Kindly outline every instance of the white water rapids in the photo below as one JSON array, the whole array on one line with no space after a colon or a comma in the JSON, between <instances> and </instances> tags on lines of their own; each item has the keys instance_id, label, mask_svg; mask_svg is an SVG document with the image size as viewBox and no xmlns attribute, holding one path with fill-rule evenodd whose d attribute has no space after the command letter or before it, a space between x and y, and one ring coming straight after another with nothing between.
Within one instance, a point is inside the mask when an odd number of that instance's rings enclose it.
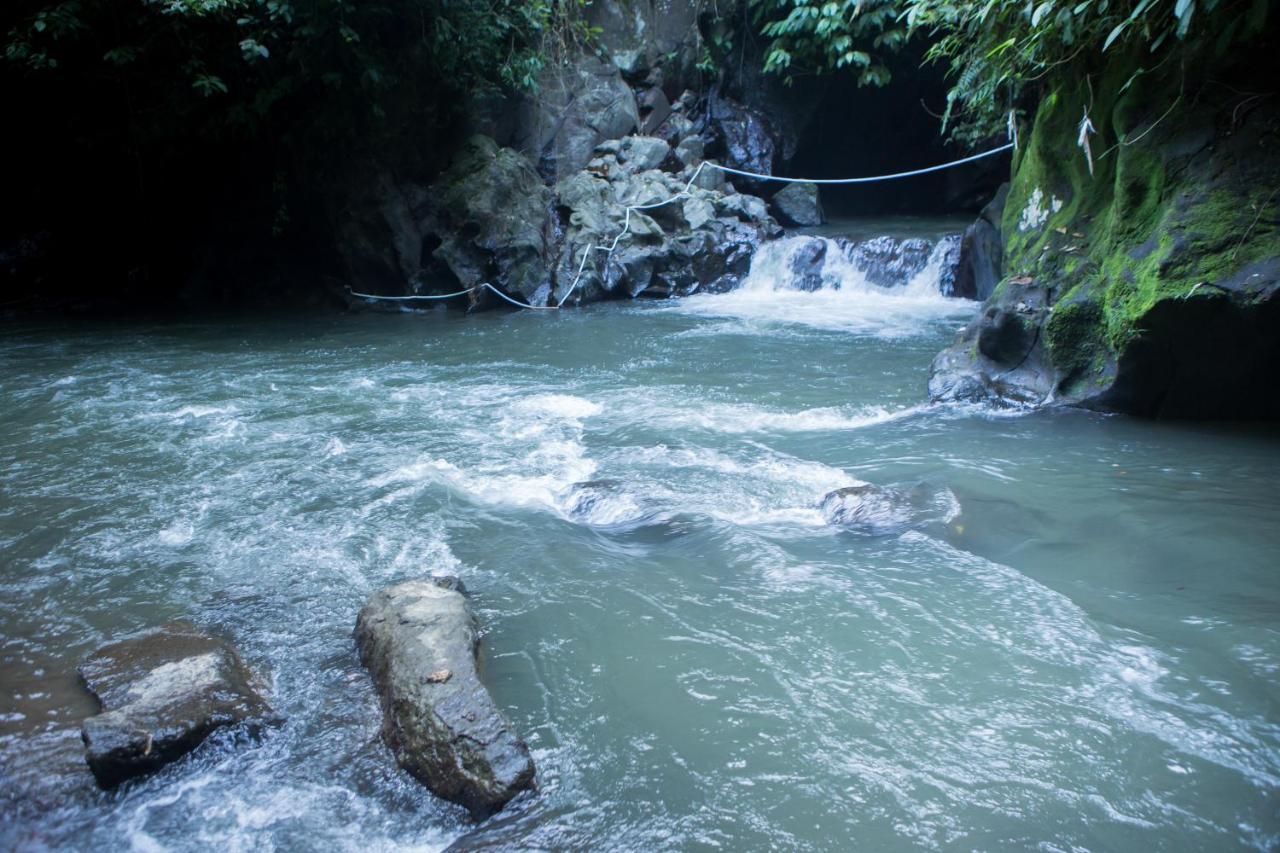
<instances>
[{"instance_id":1,"label":"white water rapids","mask_svg":"<svg viewBox=\"0 0 1280 853\"><path fill-rule=\"evenodd\" d=\"M731 294L553 312L209 320L196 323L11 323L0 343L0 597L0 768L0 838L6 848L181 850L695 849L1264 850L1280 846L1279 527L1280 447L1272 430L1144 423L1083 413L1006 414L922 404L927 364L976 306L939 295L933 272L892 289L829 245L816 291L795 289L796 244L762 250L746 286ZM484 630L485 681L533 750L541 789L479 827L403 774L378 739L379 709L350 637L358 608L376 588L432 571L462 575ZM265 677L284 724L256 742L219 742L116 794L96 791L79 761L76 720L88 711L73 665L105 640L179 616L230 636ZM908 530L867 536L830 526L820 507L828 491L865 482L951 495L959 506Z\"/></svg>"}]
</instances>

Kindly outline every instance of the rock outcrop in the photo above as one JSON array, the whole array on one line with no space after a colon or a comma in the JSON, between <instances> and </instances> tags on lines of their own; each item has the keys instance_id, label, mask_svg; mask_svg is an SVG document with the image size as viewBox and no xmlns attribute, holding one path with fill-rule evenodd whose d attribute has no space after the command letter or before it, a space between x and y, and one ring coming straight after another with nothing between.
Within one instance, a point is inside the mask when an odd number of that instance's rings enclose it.
<instances>
[{"instance_id":1,"label":"rock outcrop","mask_svg":"<svg viewBox=\"0 0 1280 853\"><path fill-rule=\"evenodd\" d=\"M627 80L634 83L653 82L651 76L655 70L661 73L665 85L679 91L698 82L697 64L703 55L703 42L698 19L701 8L696 3L667 0L629 0L629 2L595 2L587 7L587 21L599 31L592 45L605 54Z\"/></svg>"},{"instance_id":2,"label":"rock outcrop","mask_svg":"<svg viewBox=\"0 0 1280 853\"><path fill-rule=\"evenodd\" d=\"M590 6L586 22L600 30L590 50L569 44L542 70L536 95L481 99L471 109L470 127L481 132L459 147L450 165L427 185L395 180L389 168L360 184L359 197L340 218L347 271L353 290L390 296L434 296L470 290L469 309L501 305L503 295L535 307L639 296L664 296L730 289L744 277L757 244L781 233L764 198L779 187L700 166L708 160L765 174L795 149L793 98L769 97L750 107L739 100L781 86L752 72L753 85L733 87L723 80L707 89L703 64L713 43L726 43L727 32L707 37L697 4L660 2L620 3L608 0ZM794 225L821 222L816 187L797 186L779 192L772 208ZM477 286L490 283L501 295Z\"/></svg>"},{"instance_id":3,"label":"rock outcrop","mask_svg":"<svg viewBox=\"0 0 1280 853\"><path fill-rule=\"evenodd\" d=\"M640 122L639 109L634 92L614 65L591 55L584 55L568 65L550 64L540 76L538 95L525 100L516 110L520 117L510 145L529 158L548 181L560 180L585 167L597 145L606 140L622 137L638 129Z\"/></svg>"},{"instance_id":4,"label":"rock outcrop","mask_svg":"<svg viewBox=\"0 0 1280 853\"><path fill-rule=\"evenodd\" d=\"M761 241L781 233L760 199L736 193L721 181L692 181L713 171L698 172L696 160L684 166L664 140L634 138L601 148L589 169L556 186L558 205L564 216L564 240L555 280L569 287L582 271L575 296L589 301L606 295L665 296L731 289L748 273L752 254ZM620 234L624 235L611 253L599 249L612 246ZM666 167L670 172L651 167L655 162ZM643 207L629 212L627 206Z\"/></svg>"},{"instance_id":5,"label":"rock outcrop","mask_svg":"<svg viewBox=\"0 0 1280 853\"><path fill-rule=\"evenodd\" d=\"M396 259L381 264L384 271L398 267L406 282L402 289L419 293L451 293L488 282L525 303L541 306L572 299L574 304L607 298L675 295L731 289L747 274L755 247L782 232L761 199L739 193L691 152L698 148L676 134L675 147L663 138L632 136L600 142L586 166L550 188L542 184L532 164L518 152L481 136L472 137L443 175L430 188L385 194L381 213ZM472 308L499 299L480 289L469 296ZM687 164L676 151L688 153Z\"/></svg>"},{"instance_id":6,"label":"rock outcrop","mask_svg":"<svg viewBox=\"0 0 1280 853\"><path fill-rule=\"evenodd\" d=\"M89 656L77 670L100 706L102 712L83 721L82 733L88 764L100 785L108 788L134 777L150 773L192 751L212 733L227 726L243 725L254 729L273 720L273 713L256 688L253 677L232 645L184 623L171 623L156 631L107 645Z\"/></svg>"},{"instance_id":7,"label":"rock outcrop","mask_svg":"<svg viewBox=\"0 0 1280 853\"><path fill-rule=\"evenodd\" d=\"M550 294L550 257L554 249L554 224L549 215L552 195L527 159L512 149L501 148L488 137L476 136L466 142L446 172L427 191L421 205L414 212L423 244L436 247L423 260L423 269L450 272L453 280L468 288L485 281L499 283L504 290L532 304L545 304ZM477 300L488 294L476 293Z\"/></svg>"},{"instance_id":8,"label":"rock outcrop","mask_svg":"<svg viewBox=\"0 0 1280 853\"><path fill-rule=\"evenodd\" d=\"M435 577L405 582L375 593L359 614L354 637L362 660L372 677L383 707L383 737L401 766L438 796L466 807L478 819L497 811L520 792L535 788L535 769L528 750L480 681L478 670L479 633L458 578Z\"/></svg>"},{"instance_id":9,"label":"rock outcrop","mask_svg":"<svg viewBox=\"0 0 1280 853\"><path fill-rule=\"evenodd\" d=\"M819 189L816 184L807 182L788 184L774 194L770 200L771 209L784 224L796 226L814 226L823 225L825 218L819 195Z\"/></svg>"},{"instance_id":10,"label":"rock outcrop","mask_svg":"<svg viewBox=\"0 0 1280 853\"><path fill-rule=\"evenodd\" d=\"M1280 417L1280 397L1268 391L1280 367L1280 196L1275 189L1280 167L1280 107L1274 101L1233 94L1226 69L1215 80L1196 82L1190 69L1186 81L1155 74L1135 77L1132 87L1108 78L1091 89L1085 84L1044 97L1017 157L997 239L980 223L969 244L974 295L980 295L982 242L1002 244L1002 277L978 316L934 362L928 390L935 400L976 400L1001 404L1068 405L1154 417L1187 418ZM1100 135L1093 142L1093 168L1074 144L1085 105ZM1168 109L1169 92L1200 90L1201 85L1219 89L1223 95Z\"/></svg>"},{"instance_id":11,"label":"rock outcrop","mask_svg":"<svg viewBox=\"0 0 1280 853\"><path fill-rule=\"evenodd\" d=\"M999 188L995 197L983 209L978 219L966 229L962 235L958 251L958 257L953 296L985 301L994 293L996 286L1003 277L1004 248L1000 230L1005 201L1008 193L1008 183Z\"/></svg>"}]
</instances>

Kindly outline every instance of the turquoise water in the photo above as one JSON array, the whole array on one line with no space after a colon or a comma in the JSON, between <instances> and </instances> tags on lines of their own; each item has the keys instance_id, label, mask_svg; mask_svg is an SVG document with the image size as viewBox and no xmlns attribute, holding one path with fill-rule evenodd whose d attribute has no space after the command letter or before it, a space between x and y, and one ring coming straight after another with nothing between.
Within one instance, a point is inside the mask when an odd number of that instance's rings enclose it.
<instances>
[{"instance_id":1,"label":"turquoise water","mask_svg":"<svg viewBox=\"0 0 1280 853\"><path fill-rule=\"evenodd\" d=\"M533 313L375 315L171 323L9 322L0 339L0 703L4 846L134 849L355 850L496 846L634 849L1273 849L1280 844L1280 571L1280 442L1267 428L1160 424L1082 413L1021 414L922 405L928 362L975 308L935 296L851 289L804 294L757 287L722 296ZM534 752L541 789L478 828L400 773L377 737L379 710L350 638L358 607L379 586L445 570L464 577L484 629L485 679ZM272 701L288 722L256 744L216 743L117 794L94 790L76 752L76 719L92 710L74 682L73 664L107 638L185 616L231 637L270 681ZM830 528L817 507L826 491L861 481L949 488L960 514L899 535L869 537ZM611 480L604 501L576 504L574 482Z\"/></svg>"}]
</instances>

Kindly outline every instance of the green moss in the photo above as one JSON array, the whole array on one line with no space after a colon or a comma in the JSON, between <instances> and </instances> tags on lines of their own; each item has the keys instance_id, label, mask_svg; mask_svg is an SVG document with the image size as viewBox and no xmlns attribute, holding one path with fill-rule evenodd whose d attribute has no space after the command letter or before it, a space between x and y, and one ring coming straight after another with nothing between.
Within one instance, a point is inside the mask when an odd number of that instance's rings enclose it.
<instances>
[{"instance_id":1,"label":"green moss","mask_svg":"<svg viewBox=\"0 0 1280 853\"><path fill-rule=\"evenodd\" d=\"M1280 256L1280 238L1271 225L1258 226L1269 193L1262 187L1243 197L1220 189L1205 193L1192 189L1163 203L1154 244L1126 251L1123 241L1113 240L1108 254L1100 260L1101 276L1104 286L1108 338L1117 350L1141 333L1143 316L1163 299L1226 298L1217 288L1203 287L1229 278L1250 262L1267 257Z\"/></svg>"},{"instance_id":2,"label":"green moss","mask_svg":"<svg viewBox=\"0 0 1280 853\"><path fill-rule=\"evenodd\" d=\"M1197 285L1226 281L1251 262L1280 255L1280 197L1272 181L1249 175L1258 168L1247 161L1213 159L1212 170L1187 171L1191 155L1184 140L1212 122L1207 111L1176 110L1154 118L1151 114L1152 92L1172 84L1151 74L1121 93L1128 72L1119 69L1097 81L1054 93L1042 100L1030 136L1016 162L1003 224L1006 241L1006 266L1012 275L1034 275L1044 286L1066 292L1045 325L1046 341L1056 368L1080 377L1118 353L1142 333L1144 316L1157 304L1166 299L1225 298L1221 290ZM1044 199L1060 198L1063 206L1038 227L1024 228L1023 214L1038 189ZM1093 174L1077 144L1079 122L1086 106L1099 134L1092 138Z\"/></svg>"},{"instance_id":3,"label":"green moss","mask_svg":"<svg viewBox=\"0 0 1280 853\"><path fill-rule=\"evenodd\" d=\"M1103 330L1103 307L1083 289L1077 289L1051 311L1043 329L1045 343L1053 364L1062 374L1068 383L1077 380L1087 380L1104 370L1110 354Z\"/></svg>"}]
</instances>

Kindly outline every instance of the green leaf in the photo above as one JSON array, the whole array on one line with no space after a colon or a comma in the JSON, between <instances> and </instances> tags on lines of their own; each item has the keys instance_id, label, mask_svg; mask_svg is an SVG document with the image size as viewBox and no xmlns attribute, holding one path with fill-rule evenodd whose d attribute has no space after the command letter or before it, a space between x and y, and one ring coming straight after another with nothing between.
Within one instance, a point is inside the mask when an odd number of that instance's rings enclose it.
<instances>
[{"instance_id":1,"label":"green leaf","mask_svg":"<svg viewBox=\"0 0 1280 853\"><path fill-rule=\"evenodd\" d=\"M1175 14L1178 19L1177 35L1180 40L1185 38L1195 11L1195 0L1178 0L1175 10Z\"/></svg>"},{"instance_id":2,"label":"green leaf","mask_svg":"<svg viewBox=\"0 0 1280 853\"><path fill-rule=\"evenodd\" d=\"M216 94L226 94L228 91L226 84L218 77L214 75L202 74L196 76L191 85L205 97L210 97Z\"/></svg>"},{"instance_id":3,"label":"green leaf","mask_svg":"<svg viewBox=\"0 0 1280 853\"><path fill-rule=\"evenodd\" d=\"M1122 22L1113 29L1107 37L1103 44L1102 49L1105 52L1111 45L1121 34L1128 25L1128 20Z\"/></svg>"}]
</instances>

